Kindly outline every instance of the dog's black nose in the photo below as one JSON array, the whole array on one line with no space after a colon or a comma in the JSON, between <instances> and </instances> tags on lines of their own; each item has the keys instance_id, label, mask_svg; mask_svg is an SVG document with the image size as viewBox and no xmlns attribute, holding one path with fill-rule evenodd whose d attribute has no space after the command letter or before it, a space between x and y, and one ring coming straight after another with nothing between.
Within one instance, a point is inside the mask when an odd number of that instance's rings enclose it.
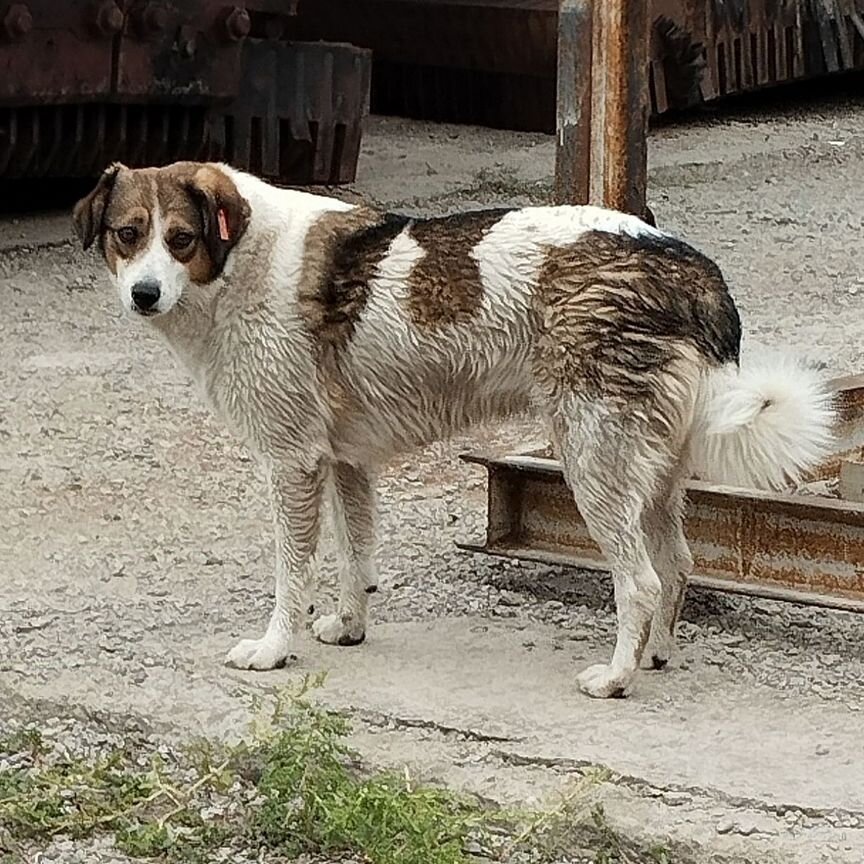
<instances>
[{"instance_id":1,"label":"dog's black nose","mask_svg":"<svg viewBox=\"0 0 864 864\"><path fill-rule=\"evenodd\" d=\"M133 301L137 308L143 311L151 309L157 302L160 296L160 286L158 282L149 280L136 283L133 287L131 293Z\"/></svg>"}]
</instances>

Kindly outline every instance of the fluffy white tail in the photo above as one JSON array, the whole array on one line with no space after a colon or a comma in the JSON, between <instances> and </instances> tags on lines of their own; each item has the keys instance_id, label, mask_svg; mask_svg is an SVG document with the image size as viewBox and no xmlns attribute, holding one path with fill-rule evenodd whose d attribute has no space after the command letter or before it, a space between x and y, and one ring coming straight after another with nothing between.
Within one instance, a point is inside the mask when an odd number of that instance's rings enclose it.
<instances>
[{"instance_id":1,"label":"fluffy white tail","mask_svg":"<svg viewBox=\"0 0 864 864\"><path fill-rule=\"evenodd\" d=\"M701 385L691 442L694 476L710 482L751 488L781 489L799 481L804 473L817 465L830 455L833 446L834 400L821 373L795 356L765 355L743 361L741 367L728 366L708 372Z\"/></svg>"}]
</instances>

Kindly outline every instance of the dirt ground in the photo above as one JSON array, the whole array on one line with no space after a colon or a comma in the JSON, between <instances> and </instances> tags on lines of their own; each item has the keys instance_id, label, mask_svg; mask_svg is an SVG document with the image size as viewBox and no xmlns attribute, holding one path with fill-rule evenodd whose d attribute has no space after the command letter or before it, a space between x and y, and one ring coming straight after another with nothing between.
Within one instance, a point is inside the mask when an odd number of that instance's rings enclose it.
<instances>
[{"instance_id":1,"label":"dirt ground","mask_svg":"<svg viewBox=\"0 0 864 864\"><path fill-rule=\"evenodd\" d=\"M123 319L97 259L72 247L66 214L4 216L0 227L0 472L0 695L4 714L54 719L74 716L146 728L156 736L239 735L249 719L249 695L267 693L309 671L330 670L322 698L355 714L356 743L368 758L507 803L549 804L589 765L607 766L613 778L599 790L611 823L631 835L682 842L696 849L694 860L861 864L864 854L864 618L850 614L692 591L682 618L679 655L666 673L643 673L628 701L595 702L579 695L573 681L579 668L608 656L615 631L610 585L602 576L470 556L454 544L483 536L484 478L455 455L477 446L510 450L543 442L542 429L519 423L397 459L382 476L381 586L367 643L343 650L305 642L293 668L257 676L223 668L222 657L240 636L258 633L270 612L273 564L263 481L246 453L203 410L185 377L146 328ZM748 341L796 345L840 372L864 369L864 268L864 102L839 94L817 100L713 112L655 130L650 143L650 203L660 223L713 256L725 271L743 315ZM358 183L342 194L417 213L548 200L554 148L550 137L373 118L367 130ZM60 844L43 861L98 861L96 853ZM325 565L322 592L332 595L331 567Z\"/></svg>"}]
</instances>

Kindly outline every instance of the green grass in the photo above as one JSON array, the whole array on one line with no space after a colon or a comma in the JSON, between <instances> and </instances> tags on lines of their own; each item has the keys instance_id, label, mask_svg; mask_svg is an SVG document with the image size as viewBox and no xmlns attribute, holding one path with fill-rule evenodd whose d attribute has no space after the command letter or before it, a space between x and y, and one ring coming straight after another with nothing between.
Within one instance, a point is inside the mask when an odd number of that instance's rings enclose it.
<instances>
[{"instance_id":1,"label":"green grass","mask_svg":"<svg viewBox=\"0 0 864 864\"><path fill-rule=\"evenodd\" d=\"M217 847L269 852L290 858L306 854L329 860L345 855L369 864L477 864L470 850L484 849L487 860L545 862L560 860L568 844L587 845L597 864L673 864L667 852L634 853L609 826L601 810L591 807L591 789L609 778L598 773L584 777L553 811L538 813L494 812L452 792L416 785L408 775L367 772L346 741L351 728L345 718L316 706L308 698L308 691L321 681L307 681L267 715L260 711L249 742L231 748L207 741L196 741L171 763L155 757L142 765L140 755L119 749L98 758L71 758L46 743L36 729L22 729L0 742L0 758L14 756L0 773L0 864L24 859L21 849L43 848L53 836L83 838L112 833L119 848L130 856L187 864L205 864Z\"/></svg>"}]
</instances>

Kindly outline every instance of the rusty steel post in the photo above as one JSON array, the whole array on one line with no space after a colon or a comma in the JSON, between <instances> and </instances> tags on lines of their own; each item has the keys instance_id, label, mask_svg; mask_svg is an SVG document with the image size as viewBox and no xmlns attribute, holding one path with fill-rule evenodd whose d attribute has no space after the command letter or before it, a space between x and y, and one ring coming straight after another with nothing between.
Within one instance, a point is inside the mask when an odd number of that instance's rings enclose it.
<instances>
[{"instance_id":1,"label":"rusty steel post","mask_svg":"<svg viewBox=\"0 0 864 864\"><path fill-rule=\"evenodd\" d=\"M586 204L589 200L590 153L591 139L591 93L593 0L561 0L558 23L557 90L555 190L555 203Z\"/></svg>"},{"instance_id":2,"label":"rusty steel post","mask_svg":"<svg viewBox=\"0 0 864 864\"><path fill-rule=\"evenodd\" d=\"M648 13L646 0L605 0L597 6L602 23L598 35L603 48L593 56L601 58L602 65L594 71L594 81L603 81L602 91L605 105L602 129L597 132L603 135L602 202L604 206L642 216L645 212L647 175L648 75Z\"/></svg>"},{"instance_id":3,"label":"rusty steel post","mask_svg":"<svg viewBox=\"0 0 864 864\"><path fill-rule=\"evenodd\" d=\"M649 16L645 0L561 0L559 9L558 38L557 131L555 198L558 203L592 203L644 216L646 212L647 157Z\"/></svg>"}]
</instances>

